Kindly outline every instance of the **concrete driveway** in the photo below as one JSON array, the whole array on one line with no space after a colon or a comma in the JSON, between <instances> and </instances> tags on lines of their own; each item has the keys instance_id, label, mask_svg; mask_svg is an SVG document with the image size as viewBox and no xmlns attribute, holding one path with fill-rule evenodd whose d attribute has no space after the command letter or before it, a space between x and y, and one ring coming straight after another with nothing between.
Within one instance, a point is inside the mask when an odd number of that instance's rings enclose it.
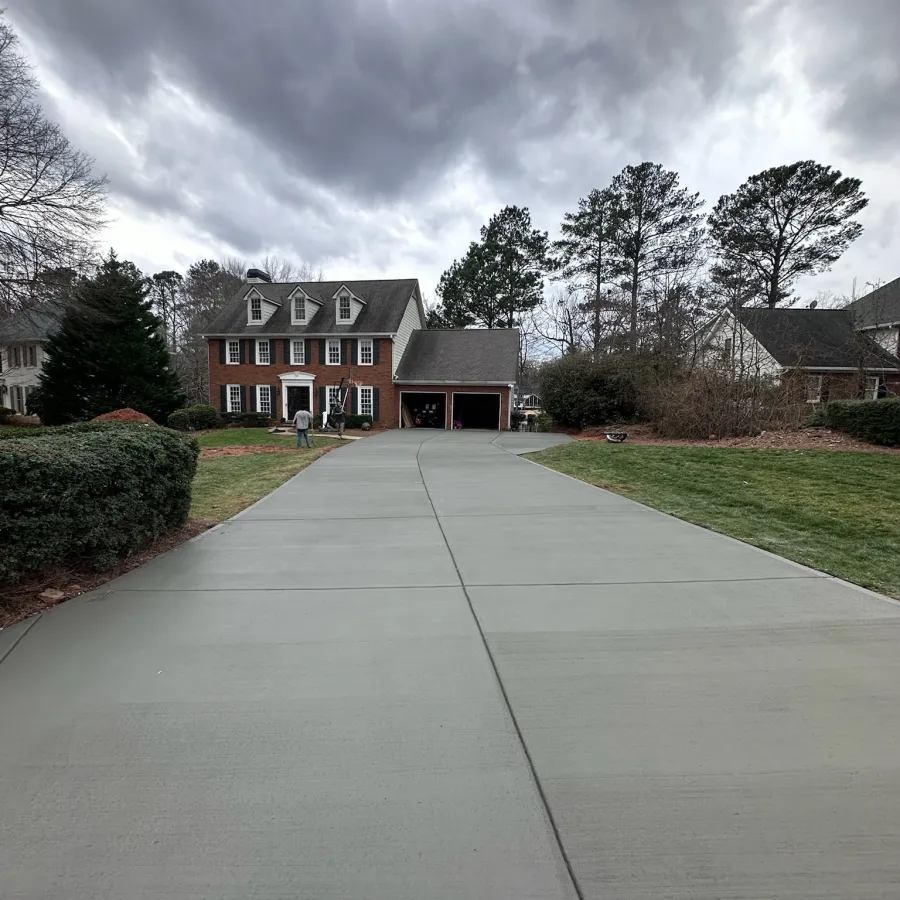
<instances>
[{"instance_id":1,"label":"concrete driveway","mask_svg":"<svg viewBox=\"0 0 900 900\"><path fill-rule=\"evenodd\" d=\"M0 898L130 898L476 900L575 898L883 900L900 896L900 606L531 464L513 454L546 443L548 436L402 431L363 440L330 455L225 526L39 619L0 636Z\"/></svg>"}]
</instances>

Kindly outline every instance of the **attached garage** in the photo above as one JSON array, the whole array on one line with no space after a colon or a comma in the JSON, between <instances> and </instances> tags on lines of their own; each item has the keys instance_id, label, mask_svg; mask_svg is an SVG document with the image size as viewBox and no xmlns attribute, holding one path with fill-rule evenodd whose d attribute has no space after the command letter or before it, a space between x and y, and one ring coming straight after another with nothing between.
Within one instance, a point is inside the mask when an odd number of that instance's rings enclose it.
<instances>
[{"instance_id":1,"label":"attached garage","mask_svg":"<svg viewBox=\"0 0 900 900\"><path fill-rule=\"evenodd\" d=\"M513 329L459 329L413 331L394 378L399 395L401 427L437 427L493 430L509 429L511 399L518 372L519 332Z\"/></svg>"},{"instance_id":2,"label":"attached garage","mask_svg":"<svg viewBox=\"0 0 900 900\"><path fill-rule=\"evenodd\" d=\"M483 393L469 392L454 392L452 396L452 426L464 429L479 429L502 430L501 411L502 404L500 392Z\"/></svg>"}]
</instances>

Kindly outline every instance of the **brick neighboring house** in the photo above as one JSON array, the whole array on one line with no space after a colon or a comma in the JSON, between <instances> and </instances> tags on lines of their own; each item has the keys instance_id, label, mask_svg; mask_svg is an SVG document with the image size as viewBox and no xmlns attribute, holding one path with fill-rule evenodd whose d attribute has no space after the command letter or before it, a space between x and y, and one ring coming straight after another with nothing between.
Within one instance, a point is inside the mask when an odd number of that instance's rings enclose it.
<instances>
[{"instance_id":1,"label":"brick neighboring house","mask_svg":"<svg viewBox=\"0 0 900 900\"><path fill-rule=\"evenodd\" d=\"M26 414L29 394L39 385L39 378L46 356L44 344L59 324L56 317L42 310L28 310L17 313L0 323L0 406L11 408L22 414Z\"/></svg>"},{"instance_id":2,"label":"brick neighboring house","mask_svg":"<svg viewBox=\"0 0 900 900\"><path fill-rule=\"evenodd\" d=\"M348 397L347 412L371 416L376 423L390 427L414 425L417 420L449 429L458 420L465 427L509 428L510 396L516 381L519 336L516 330L425 331L425 314L418 283L416 279L272 283L264 272L251 268L244 284L207 329L211 403L222 412L262 411L277 419L291 419L298 408L326 414L344 376L358 383Z\"/></svg>"},{"instance_id":3,"label":"brick neighboring house","mask_svg":"<svg viewBox=\"0 0 900 900\"><path fill-rule=\"evenodd\" d=\"M900 395L900 359L871 337L869 331L856 328L857 317L848 309L746 308L720 313L699 335L698 362L708 365L740 367L744 372L772 378L804 378L806 400L811 403L825 402L829 399L863 398L870 399Z\"/></svg>"}]
</instances>

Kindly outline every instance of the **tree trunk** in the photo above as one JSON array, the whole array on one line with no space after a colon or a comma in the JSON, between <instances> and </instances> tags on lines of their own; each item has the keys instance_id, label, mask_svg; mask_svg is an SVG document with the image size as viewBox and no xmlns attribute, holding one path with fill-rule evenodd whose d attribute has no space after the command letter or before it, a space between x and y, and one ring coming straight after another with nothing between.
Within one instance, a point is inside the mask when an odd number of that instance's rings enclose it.
<instances>
[{"instance_id":1,"label":"tree trunk","mask_svg":"<svg viewBox=\"0 0 900 900\"><path fill-rule=\"evenodd\" d=\"M631 297L630 320L629 342L631 351L635 352L637 348L638 308L639 265L636 258L632 269L631 290Z\"/></svg>"},{"instance_id":2,"label":"tree trunk","mask_svg":"<svg viewBox=\"0 0 900 900\"><path fill-rule=\"evenodd\" d=\"M601 233L598 239L597 256L597 263L595 277L595 287L593 333L593 354L595 362L599 360L600 352L601 300L602 251L603 241L602 232L603 226L602 213L601 215Z\"/></svg>"}]
</instances>

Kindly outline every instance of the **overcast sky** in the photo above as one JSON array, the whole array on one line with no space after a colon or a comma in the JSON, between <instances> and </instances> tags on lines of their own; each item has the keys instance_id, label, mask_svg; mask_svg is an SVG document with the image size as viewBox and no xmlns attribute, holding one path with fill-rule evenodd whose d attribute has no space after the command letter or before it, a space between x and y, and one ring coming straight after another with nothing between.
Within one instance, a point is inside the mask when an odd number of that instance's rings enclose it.
<instances>
[{"instance_id":1,"label":"overcast sky","mask_svg":"<svg viewBox=\"0 0 900 900\"><path fill-rule=\"evenodd\" d=\"M536 225L556 234L563 213L627 164L649 159L680 171L684 183L710 203L762 168L812 157L862 179L871 203L864 215L865 233L830 273L800 283L803 295L900 277L900 15L894 0L536 0L8 0L8 14L42 83L47 110L111 179L111 221L105 241L149 273L231 253L252 261L275 252L321 265L329 278L418 277L429 297L442 270L463 251L486 219L506 203L529 206Z\"/></svg>"}]
</instances>

